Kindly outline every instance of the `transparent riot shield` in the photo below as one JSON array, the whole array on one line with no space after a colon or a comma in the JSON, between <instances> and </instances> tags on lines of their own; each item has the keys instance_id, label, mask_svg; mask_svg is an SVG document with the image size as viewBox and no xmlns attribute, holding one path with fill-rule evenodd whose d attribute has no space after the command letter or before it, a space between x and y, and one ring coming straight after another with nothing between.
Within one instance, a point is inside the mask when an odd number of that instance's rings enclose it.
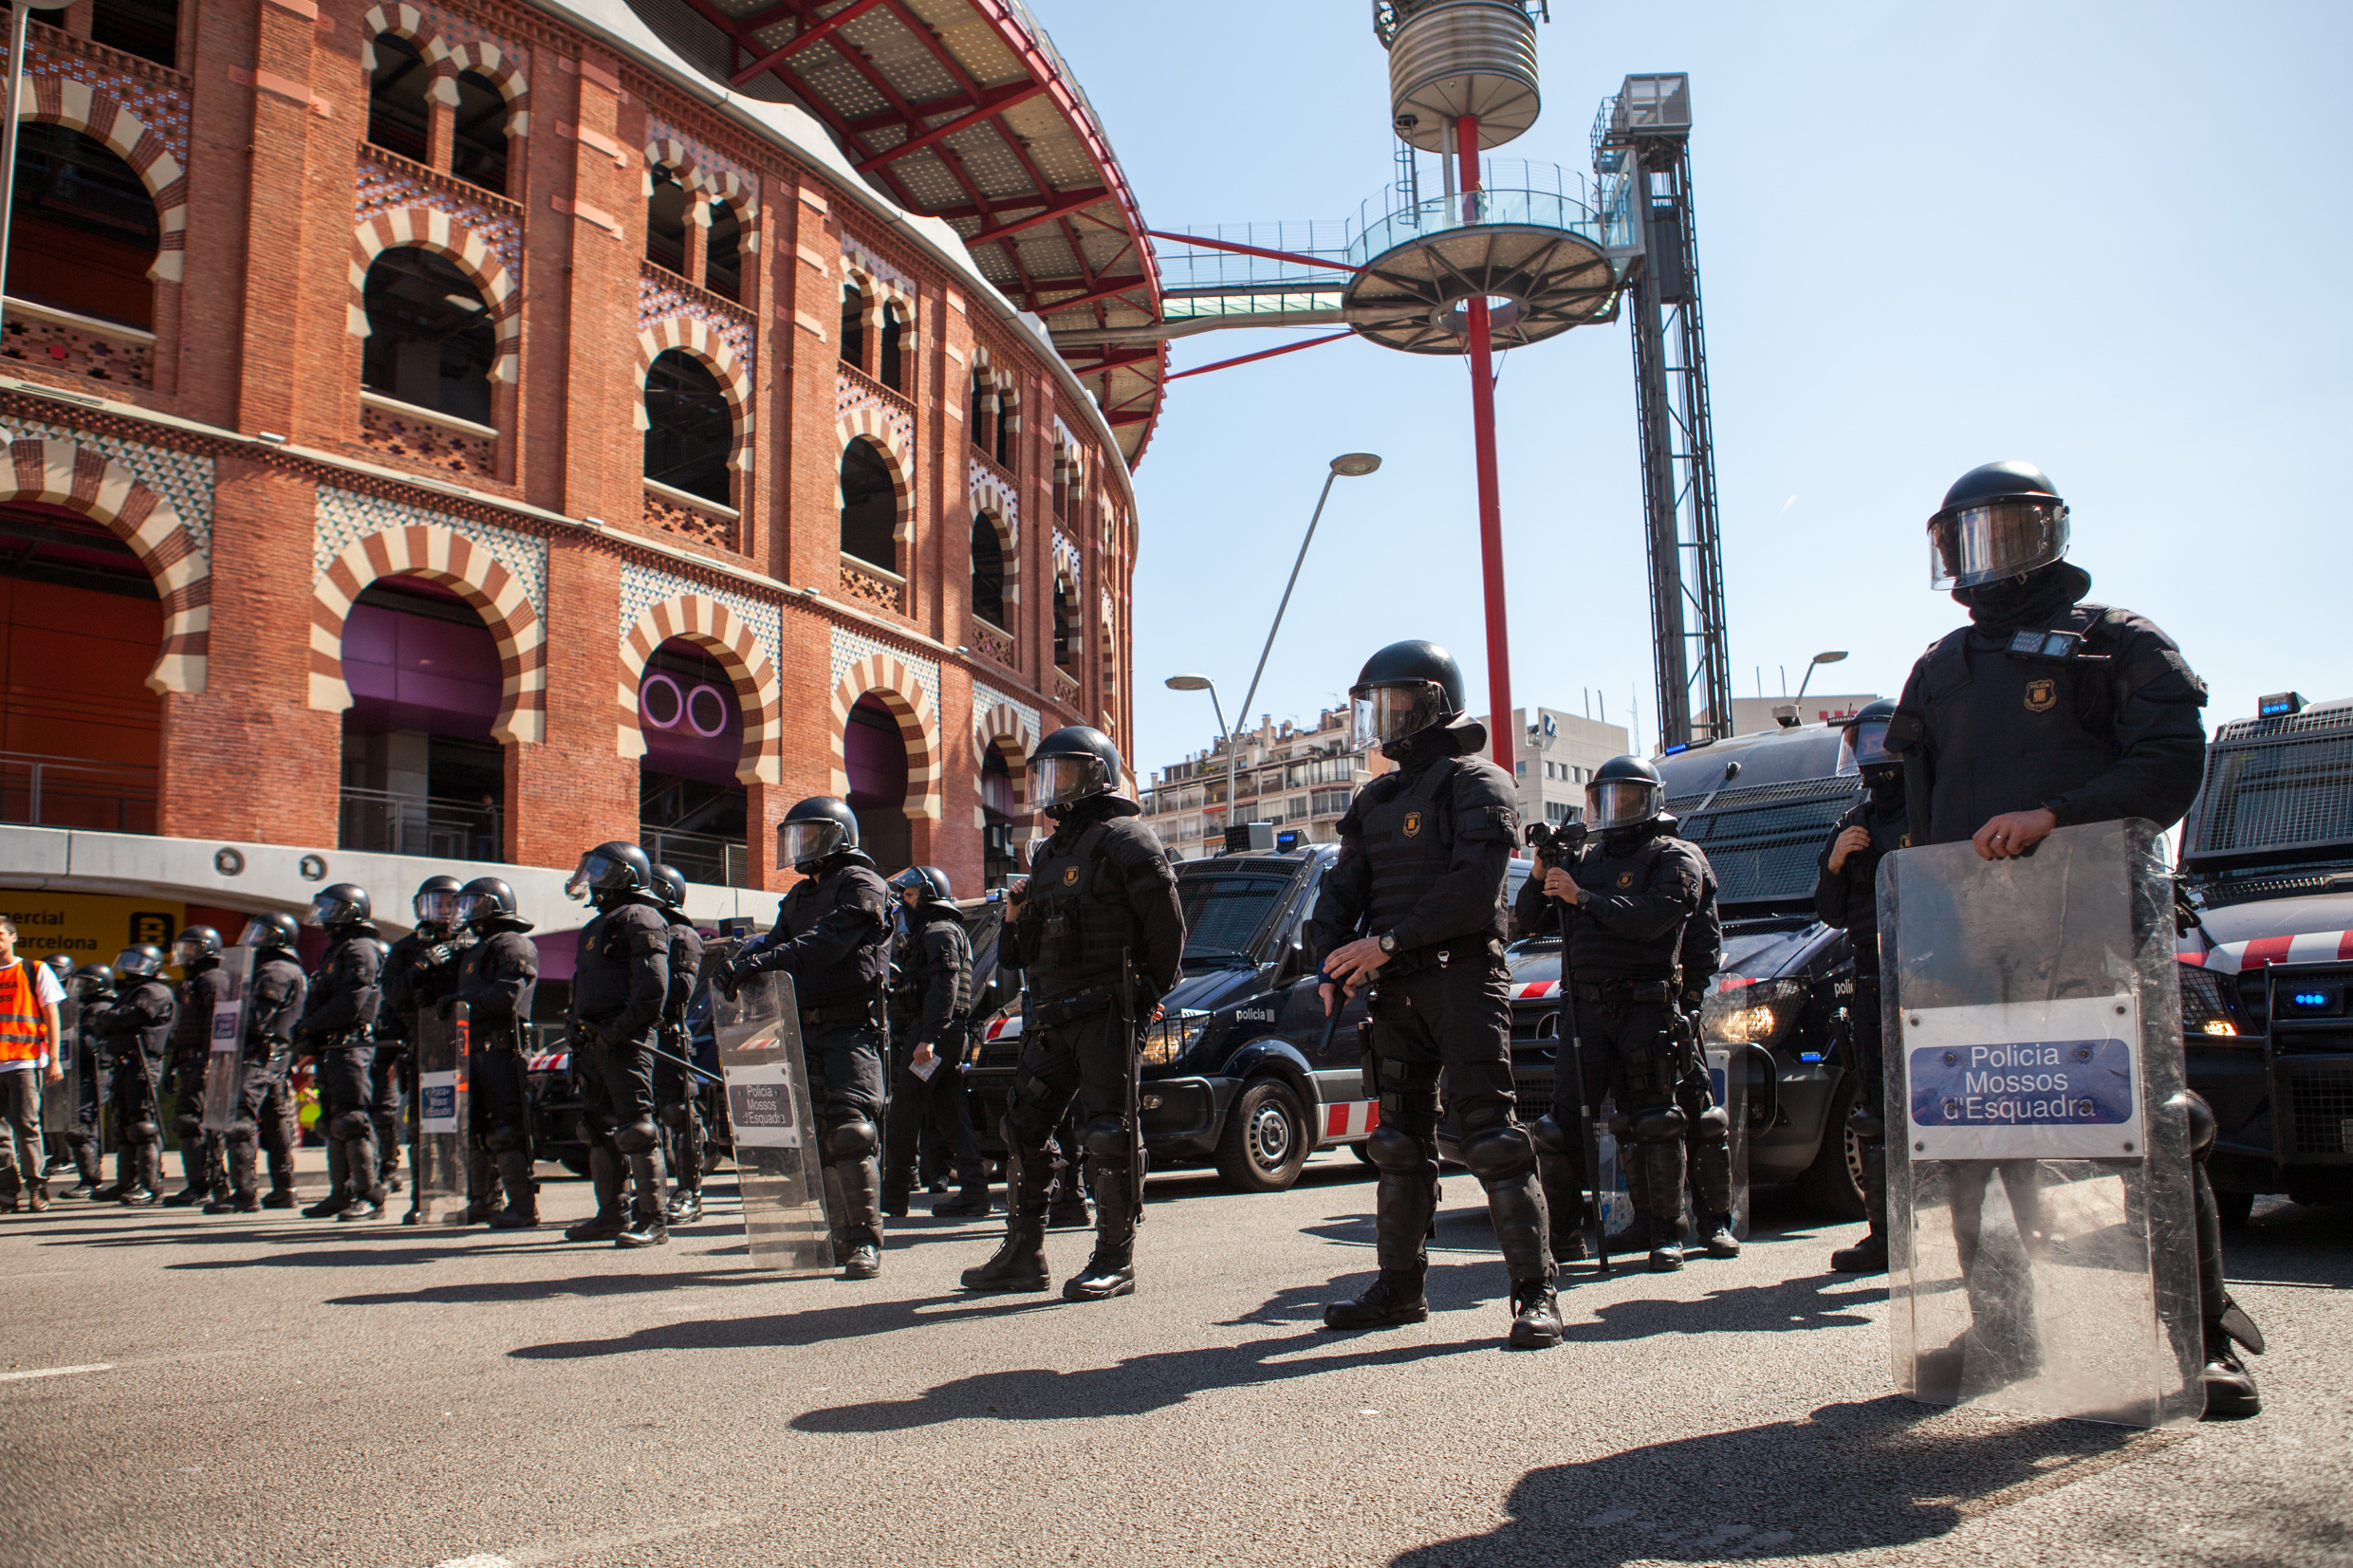
<instances>
[{"instance_id":1,"label":"transparent riot shield","mask_svg":"<svg viewBox=\"0 0 2353 1568\"><path fill-rule=\"evenodd\" d=\"M209 1045L202 1089L201 1126L208 1134L225 1134L236 1118L241 1089L246 1010L250 988L254 956L252 948L240 946L222 949L218 969L230 982L221 998L214 1004L209 1030Z\"/></svg>"},{"instance_id":2,"label":"transparent riot shield","mask_svg":"<svg viewBox=\"0 0 2353 1568\"><path fill-rule=\"evenodd\" d=\"M467 1062L469 1025L467 1004L454 1001L445 1019L436 1005L419 1008L415 1046L417 1091L415 1165L415 1210L421 1224L462 1223L469 1200L465 1160L469 1091Z\"/></svg>"},{"instance_id":3,"label":"transparent riot shield","mask_svg":"<svg viewBox=\"0 0 2353 1568\"><path fill-rule=\"evenodd\" d=\"M58 1033L55 1061L64 1078L58 1083L46 1084L45 1074L41 1122L44 1134L52 1138L61 1137L73 1126L79 1104L82 1073L79 1002L69 987L57 1006Z\"/></svg>"},{"instance_id":4,"label":"transparent riot shield","mask_svg":"<svg viewBox=\"0 0 2353 1568\"><path fill-rule=\"evenodd\" d=\"M1879 885L1883 978L1892 1355L1897 1388L1915 1399L2149 1427L2199 1415L2202 1355L2187 1120L2173 1100L2184 1084L2171 890L2150 823L2134 820L2061 829L2024 859L1983 861L1969 841L1897 852L1881 863Z\"/></svg>"},{"instance_id":5,"label":"transparent riot shield","mask_svg":"<svg viewBox=\"0 0 2353 1568\"><path fill-rule=\"evenodd\" d=\"M1733 1070L1743 1047L1710 1044L1706 1049L1712 1101L1725 1110L1730 1123L1728 1150L1730 1165L1732 1229L1737 1239L1747 1240L1750 1221L1748 1090L1747 1072ZM1615 1100L1605 1097L1596 1117L1603 1222L1613 1234L1634 1224L1637 1216L1626 1184L1624 1166L1609 1124L1616 1112ZM1697 1239L1699 1220L1696 1199L1699 1189L1697 1162L1704 1157L1695 1142L1687 1137L1683 1220L1686 1244Z\"/></svg>"},{"instance_id":6,"label":"transparent riot shield","mask_svg":"<svg viewBox=\"0 0 2353 1568\"><path fill-rule=\"evenodd\" d=\"M729 1119L750 1253L755 1266L798 1275L831 1273L835 1266L815 1125L799 1029L797 1004L789 977L769 973L748 977L732 1001L723 992L713 996L713 1019L718 1060L726 1080Z\"/></svg>"}]
</instances>

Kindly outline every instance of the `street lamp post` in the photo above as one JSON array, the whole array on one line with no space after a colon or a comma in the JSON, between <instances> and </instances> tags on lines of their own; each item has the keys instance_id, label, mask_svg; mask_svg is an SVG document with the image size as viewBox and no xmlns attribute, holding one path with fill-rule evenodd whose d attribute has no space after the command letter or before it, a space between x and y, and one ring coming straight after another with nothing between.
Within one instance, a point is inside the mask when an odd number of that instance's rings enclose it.
<instances>
[{"instance_id":1,"label":"street lamp post","mask_svg":"<svg viewBox=\"0 0 2353 1568\"><path fill-rule=\"evenodd\" d=\"M0 125L0 298L4 298L13 199L13 188L29 14L32 9L56 10L65 9L61 0L17 0L12 9L4 125Z\"/></svg>"},{"instance_id":2,"label":"street lamp post","mask_svg":"<svg viewBox=\"0 0 2353 1568\"><path fill-rule=\"evenodd\" d=\"M1822 665L1843 661L1849 656L1845 650L1823 651L1813 656L1801 681L1801 687L1793 701L1802 702L1813 670Z\"/></svg>"},{"instance_id":3,"label":"street lamp post","mask_svg":"<svg viewBox=\"0 0 2353 1568\"><path fill-rule=\"evenodd\" d=\"M1341 476L1358 477L1372 474L1382 464L1380 456L1366 452L1351 452L1333 458L1318 499L1239 712L1247 721L1260 680L1334 480ZM1218 708L1218 718L1228 755L1228 830L1234 826L1237 804L1238 747ZM1165 683L1170 689L1182 691L1208 690L1216 705L1215 687L1204 676L1188 674L1170 677Z\"/></svg>"}]
</instances>

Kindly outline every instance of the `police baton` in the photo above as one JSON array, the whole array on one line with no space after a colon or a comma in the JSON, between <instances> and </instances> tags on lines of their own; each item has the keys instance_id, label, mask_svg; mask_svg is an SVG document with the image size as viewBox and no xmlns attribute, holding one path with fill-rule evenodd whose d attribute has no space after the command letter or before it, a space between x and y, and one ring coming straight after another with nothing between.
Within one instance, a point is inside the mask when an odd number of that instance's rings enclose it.
<instances>
[{"instance_id":1,"label":"police baton","mask_svg":"<svg viewBox=\"0 0 2353 1568\"><path fill-rule=\"evenodd\" d=\"M1610 1273L1600 1169L1598 1136L1592 1107L1586 1101L1571 958L1571 924L1575 906L1566 899L1553 901L1561 935L1561 980L1562 1016L1566 1024L1561 1037L1567 1042L1567 1067L1573 1079L1580 1138L1589 1190L1586 1211L1587 1235L1601 1274ZM1540 851L1540 863L1545 854L1560 857L1561 864L1582 845L1588 832L1581 822L1555 829L1545 823L1529 823L1527 829L1527 840ZM1561 1104L1559 1061L1555 1059L1554 1101Z\"/></svg>"}]
</instances>

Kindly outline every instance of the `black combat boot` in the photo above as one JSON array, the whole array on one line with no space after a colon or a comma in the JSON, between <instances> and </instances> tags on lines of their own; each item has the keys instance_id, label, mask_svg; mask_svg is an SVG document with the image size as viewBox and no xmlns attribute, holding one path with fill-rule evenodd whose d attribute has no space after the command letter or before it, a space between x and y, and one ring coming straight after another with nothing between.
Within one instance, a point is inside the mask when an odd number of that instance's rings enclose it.
<instances>
[{"instance_id":1,"label":"black combat boot","mask_svg":"<svg viewBox=\"0 0 2353 1568\"><path fill-rule=\"evenodd\" d=\"M674 1190L665 1214L668 1225L680 1226L694 1224L702 1217L703 1208L698 1188L680 1187Z\"/></svg>"},{"instance_id":2,"label":"black combat boot","mask_svg":"<svg viewBox=\"0 0 2353 1568\"><path fill-rule=\"evenodd\" d=\"M963 1271L960 1282L965 1289L975 1292L1017 1292L1043 1291L1050 1287L1050 1277L1043 1246L1044 1225L1040 1219L1014 1215L999 1248L985 1264Z\"/></svg>"},{"instance_id":3,"label":"black combat boot","mask_svg":"<svg viewBox=\"0 0 2353 1568\"><path fill-rule=\"evenodd\" d=\"M581 1243L612 1240L628 1227L621 1207L622 1170L618 1153L602 1146L592 1144L589 1152L590 1174L599 1208L593 1216L565 1229L565 1239Z\"/></svg>"},{"instance_id":4,"label":"black combat boot","mask_svg":"<svg viewBox=\"0 0 2353 1568\"><path fill-rule=\"evenodd\" d=\"M880 1201L880 1214L890 1218L902 1218L908 1216L910 1206L910 1194L904 1183L896 1184L886 1181L883 1185Z\"/></svg>"},{"instance_id":5,"label":"black combat boot","mask_svg":"<svg viewBox=\"0 0 2353 1568\"><path fill-rule=\"evenodd\" d=\"M1862 1146L1863 1173L1862 1182L1869 1230L1854 1246L1838 1249L1831 1257L1830 1267L1835 1273L1881 1274L1889 1269L1885 1183L1886 1158L1883 1141L1864 1141Z\"/></svg>"},{"instance_id":6,"label":"black combat boot","mask_svg":"<svg viewBox=\"0 0 2353 1568\"><path fill-rule=\"evenodd\" d=\"M1651 1272L1671 1272L1679 1270L1683 1265L1685 1254L1679 1234L1670 1234L1659 1239L1649 1248L1647 1265ZM1679 1226L1674 1228L1679 1232Z\"/></svg>"},{"instance_id":7,"label":"black combat boot","mask_svg":"<svg viewBox=\"0 0 2353 1568\"><path fill-rule=\"evenodd\" d=\"M305 1217L318 1219L334 1218L350 1207L352 1199L339 1187L318 1203L304 1208L302 1212Z\"/></svg>"},{"instance_id":8,"label":"black combat boot","mask_svg":"<svg viewBox=\"0 0 2353 1568\"><path fill-rule=\"evenodd\" d=\"M297 1207L299 1200L298 1194L290 1183L284 1186L273 1185L272 1190L261 1199L261 1207L268 1208L291 1208Z\"/></svg>"},{"instance_id":9,"label":"black combat boot","mask_svg":"<svg viewBox=\"0 0 2353 1568\"><path fill-rule=\"evenodd\" d=\"M338 1223L365 1222L383 1218L385 1211L385 1204L389 1194L385 1188L379 1186L366 1192L357 1195L352 1202L335 1216Z\"/></svg>"},{"instance_id":10,"label":"black combat boot","mask_svg":"<svg viewBox=\"0 0 2353 1568\"><path fill-rule=\"evenodd\" d=\"M873 1241L859 1241L850 1245L843 1265L843 1278L847 1280L865 1280L877 1278L881 1270L881 1248Z\"/></svg>"},{"instance_id":11,"label":"black combat boot","mask_svg":"<svg viewBox=\"0 0 2353 1568\"><path fill-rule=\"evenodd\" d=\"M1729 1215L1703 1216L1699 1224L1700 1243L1709 1258L1726 1260L1737 1258L1741 1250L1741 1244L1735 1235Z\"/></svg>"},{"instance_id":12,"label":"black combat boot","mask_svg":"<svg viewBox=\"0 0 2353 1568\"><path fill-rule=\"evenodd\" d=\"M260 1211L262 1205L257 1194L250 1190L232 1191L204 1206L203 1212L210 1215L252 1213Z\"/></svg>"},{"instance_id":13,"label":"black combat boot","mask_svg":"<svg viewBox=\"0 0 2353 1568\"><path fill-rule=\"evenodd\" d=\"M990 1215L994 1207L991 1191L984 1171L978 1170L962 1174L960 1192L935 1203L931 1211L935 1217L974 1217Z\"/></svg>"},{"instance_id":14,"label":"black combat boot","mask_svg":"<svg viewBox=\"0 0 2353 1568\"><path fill-rule=\"evenodd\" d=\"M651 1212L633 1211L630 1223L613 1237L616 1246L624 1249L639 1249L665 1245L668 1239L666 1225L658 1209Z\"/></svg>"},{"instance_id":15,"label":"black combat boot","mask_svg":"<svg viewBox=\"0 0 2353 1568\"><path fill-rule=\"evenodd\" d=\"M1325 1327L1334 1330L1364 1330L1425 1321L1429 1315L1421 1271L1382 1269L1363 1294L1352 1301L1326 1304L1323 1312Z\"/></svg>"},{"instance_id":16,"label":"black combat boot","mask_svg":"<svg viewBox=\"0 0 2353 1568\"><path fill-rule=\"evenodd\" d=\"M1512 1319L1508 1342L1514 1349L1548 1348L1559 1344L1565 1335L1556 1291L1548 1279L1514 1282L1511 1297Z\"/></svg>"},{"instance_id":17,"label":"black combat boot","mask_svg":"<svg viewBox=\"0 0 2353 1568\"><path fill-rule=\"evenodd\" d=\"M1062 1294L1065 1301L1102 1301L1135 1293L1133 1251L1139 1215L1133 1195L1133 1179L1125 1172L1099 1174L1097 1200L1099 1221L1095 1249L1084 1270L1065 1281Z\"/></svg>"},{"instance_id":18,"label":"black combat boot","mask_svg":"<svg viewBox=\"0 0 2353 1568\"><path fill-rule=\"evenodd\" d=\"M1833 1272L1866 1275L1886 1273L1889 1265L1889 1253L1885 1236L1878 1230L1871 1230L1852 1245L1835 1250L1831 1256L1829 1266Z\"/></svg>"},{"instance_id":19,"label":"black combat boot","mask_svg":"<svg viewBox=\"0 0 2353 1568\"><path fill-rule=\"evenodd\" d=\"M1096 1219L1084 1193L1074 1192L1067 1196L1057 1196L1049 1208L1047 1219L1047 1227L1053 1229L1093 1228Z\"/></svg>"},{"instance_id":20,"label":"black combat boot","mask_svg":"<svg viewBox=\"0 0 2353 1568\"><path fill-rule=\"evenodd\" d=\"M2246 1315L2225 1296L2226 1310L2220 1319L2207 1321L2204 1327L2206 1361L2198 1379L2204 1394L2203 1420L2246 1419L2260 1413L2261 1404L2255 1382L2237 1356L2239 1344L2260 1355L2263 1349L2263 1337Z\"/></svg>"}]
</instances>

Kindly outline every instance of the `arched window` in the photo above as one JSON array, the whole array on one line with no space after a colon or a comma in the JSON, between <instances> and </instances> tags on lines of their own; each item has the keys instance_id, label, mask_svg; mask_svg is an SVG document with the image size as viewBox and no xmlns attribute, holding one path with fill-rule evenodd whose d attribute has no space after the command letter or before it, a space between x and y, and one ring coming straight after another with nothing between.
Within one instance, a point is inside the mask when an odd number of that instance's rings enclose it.
<instances>
[{"instance_id":1,"label":"arched window","mask_svg":"<svg viewBox=\"0 0 2353 1568\"><path fill-rule=\"evenodd\" d=\"M646 233L646 259L684 277L686 267L686 232L687 193L671 169L658 166L654 173L654 188L649 201Z\"/></svg>"},{"instance_id":2,"label":"arched window","mask_svg":"<svg viewBox=\"0 0 2353 1568\"><path fill-rule=\"evenodd\" d=\"M176 0L97 0L91 14L90 34L93 41L171 68L176 65L178 9Z\"/></svg>"},{"instance_id":3,"label":"arched window","mask_svg":"<svg viewBox=\"0 0 2353 1568\"><path fill-rule=\"evenodd\" d=\"M1071 667L1074 655L1073 628L1075 602L1067 577L1058 577L1055 583L1052 606L1055 665L1065 670Z\"/></svg>"},{"instance_id":4,"label":"arched window","mask_svg":"<svg viewBox=\"0 0 2353 1568\"><path fill-rule=\"evenodd\" d=\"M367 141L397 155L419 162L428 161L430 112L427 96L431 71L418 49L410 40L398 34L382 33L373 39L374 66L371 74Z\"/></svg>"},{"instance_id":5,"label":"arched window","mask_svg":"<svg viewBox=\"0 0 2353 1568\"><path fill-rule=\"evenodd\" d=\"M491 731L503 703L504 670L500 648L479 610L445 584L405 575L370 581L352 605L343 629L342 669L352 700L342 715L340 844L349 850L495 861L504 855L505 757Z\"/></svg>"},{"instance_id":6,"label":"arched window","mask_svg":"<svg viewBox=\"0 0 2353 1568\"><path fill-rule=\"evenodd\" d=\"M736 776L743 745L744 718L732 675L706 649L680 637L661 643L646 665L638 690L640 733L645 748L640 760L640 843L654 858L677 868L689 882L722 885L740 882L746 870L747 791Z\"/></svg>"},{"instance_id":7,"label":"arched window","mask_svg":"<svg viewBox=\"0 0 2353 1568\"><path fill-rule=\"evenodd\" d=\"M505 99L495 84L479 73L466 70L457 77L458 103L455 113L453 173L461 179L499 194L507 194L509 170L508 110Z\"/></svg>"},{"instance_id":8,"label":"arched window","mask_svg":"<svg viewBox=\"0 0 2353 1568\"><path fill-rule=\"evenodd\" d=\"M644 448L644 477L726 506L732 501L729 464L733 445L733 416L717 378L703 363L682 350L673 349L658 357L648 370L644 402L648 421Z\"/></svg>"},{"instance_id":9,"label":"arched window","mask_svg":"<svg viewBox=\"0 0 2353 1568\"><path fill-rule=\"evenodd\" d=\"M398 247L381 251L368 271L362 294L370 332L363 345L363 384L371 390L410 404L485 425L491 419L490 373L496 357L496 337L489 310L473 282L446 257L414 247Z\"/></svg>"},{"instance_id":10,"label":"arched window","mask_svg":"<svg viewBox=\"0 0 2353 1568\"><path fill-rule=\"evenodd\" d=\"M849 787L846 802L859 821L861 847L886 871L906 865L910 856L910 836L905 805L911 770L904 733L888 704L877 693L868 692L853 706L843 733L843 756Z\"/></svg>"},{"instance_id":11,"label":"arched window","mask_svg":"<svg viewBox=\"0 0 2353 1568\"><path fill-rule=\"evenodd\" d=\"M972 377L970 414L968 428L973 443L987 452L992 449L991 420L993 416L990 405L991 385L986 373L976 368Z\"/></svg>"},{"instance_id":12,"label":"arched window","mask_svg":"<svg viewBox=\"0 0 2353 1568\"><path fill-rule=\"evenodd\" d=\"M993 423L993 454L997 463L1010 470L1014 467L1014 445L1013 411L1018 396L1011 388L1002 387L998 389Z\"/></svg>"},{"instance_id":13,"label":"arched window","mask_svg":"<svg viewBox=\"0 0 2353 1568\"><path fill-rule=\"evenodd\" d=\"M840 357L842 360L862 370L864 362L866 299L862 288L852 281L843 289L840 322Z\"/></svg>"},{"instance_id":14,"label":"arched window","mask_svg":"<svg viewBox=\"0 0 2353 1568\"><path fill-rule=\"evenodd\" d=\"M715 199L711 205L711 220L706 242L706 287L729 301L741 302L741 221L733 203Z\"/></svg>"},{"instance_id":15,"label":"arched window","mask_svg":"<svg viewBox=\"0 0 2353 1568\"><path fill-rule=\"evenodd\" d=\"M1004 599L1005 563L1003 549L993 519L984 512L974 519L972 535L972 604L974 615L999 628L1007 626Z\"/></svg>"},{"instance_id":16,"label":"arched window","mask_svg":"<svg viewBox=\"0 0 2353 1568\"><path fill-rule=\"evenodd\" d=\"M902 308L895 303L885 308L880 344L879 378L884 386L895 391L905 391L905 382L902 350L905 323L902 318Z\"/></svg>"},{"instance_id":17,"label":"arched window","mask_svg":"<svg viewBox=\"0 0 2353 1568\"><path fill-rule=\"evenodd\" d=\"M891 469L882 452L870 439L854 437L844 451L841 468L841 548L843 553L896 572L897 563L894 535L898 510L896 490Z\"/></svg>"},{"instance_id":18,"label":"arched window","mask_svg":"<svg viewBox=\"0 0 2353 1568\"><path fill-rule=\"evenodd\" d=\"M133 169L99 139L53 122L26 120L20 123L5 289L9 296L148 329L154 325L153 289L147 274L158 252L159 226L153 200Z\"/></svg>"}]
</instances>

